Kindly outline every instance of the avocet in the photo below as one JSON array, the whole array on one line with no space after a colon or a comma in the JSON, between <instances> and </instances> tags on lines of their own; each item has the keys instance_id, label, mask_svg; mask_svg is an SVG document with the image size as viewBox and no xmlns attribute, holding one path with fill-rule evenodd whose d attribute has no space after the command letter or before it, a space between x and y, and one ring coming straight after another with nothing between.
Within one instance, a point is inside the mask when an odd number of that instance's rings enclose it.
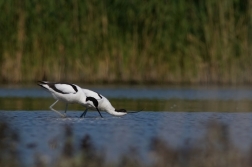
<instances>
[{"instance_id":1,"label":"avocet","mask_svg":"<svg viewBox=\"0 0 252 167\"><path fill-rule=\"evenodd\" d=\"M80 87L74 84L62 83L56 83L45 81L38 81L38 85L44 88L49 91L56 100L49 108L53 111L54 111L63 117L66 117L66 113L68 108L68 104L71 103L78 103L87 108L85 110L80 117L85 117L86 113L87 113L88 109L92 109L97 110L101 117L102 117L100 111L105 111L115 116L122 116L128 113L125 109L115 109L111 104L107 98L98 93L88 89L83 89ZM65 109L65 113L63 114L60 112L54 109L53 107L58 101L62 101L66 104Z\"/></svg>"}]
</instances>

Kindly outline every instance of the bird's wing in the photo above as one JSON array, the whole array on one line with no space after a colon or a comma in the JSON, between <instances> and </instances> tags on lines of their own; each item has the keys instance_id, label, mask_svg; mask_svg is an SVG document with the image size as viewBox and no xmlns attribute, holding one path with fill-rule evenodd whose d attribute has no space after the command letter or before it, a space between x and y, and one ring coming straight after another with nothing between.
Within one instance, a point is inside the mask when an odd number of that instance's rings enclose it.
<instances>
[{"instance_id":1,"label":"bird's wing","mask_svg":"<svg viewBox=\"0 0 252 167\"><path fill-rule=\"evenodd\" d=\"M82 89L84 93L86 96L87 97L91 97L96 99L97 100L101 100L103 98L102 95L99 94L99 93L86 89Z\"/></svg>"},{"instance_id":2,"label":"bird's wing","mask_svg":"<svg viewBox=\"0 0 252 167\"><path fill-rule=\"evenodd\" d=\"M50 83L52 84L48 84L49 87L55 91L59 93L66 94L77 93L78 90L76 86L72 84L64 84L58 83L54 84Z\"/></svg>"}]
</instances>

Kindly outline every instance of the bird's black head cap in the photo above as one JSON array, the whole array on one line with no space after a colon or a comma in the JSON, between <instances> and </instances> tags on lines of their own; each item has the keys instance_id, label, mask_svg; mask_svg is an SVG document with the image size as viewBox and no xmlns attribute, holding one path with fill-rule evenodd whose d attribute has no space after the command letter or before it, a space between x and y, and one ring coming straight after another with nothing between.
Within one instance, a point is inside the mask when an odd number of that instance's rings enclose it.
<instances>
[{"instance_id":1,"label":"bird's black head cap","mask_svg":"<svg viewBox=\"0 0 252 167\"><path fill-rule=\"evenodd\" d=\"M127 110L123 109L115 109L116 112L120 112L127 113Z\"/></svg>"}]
</instances>

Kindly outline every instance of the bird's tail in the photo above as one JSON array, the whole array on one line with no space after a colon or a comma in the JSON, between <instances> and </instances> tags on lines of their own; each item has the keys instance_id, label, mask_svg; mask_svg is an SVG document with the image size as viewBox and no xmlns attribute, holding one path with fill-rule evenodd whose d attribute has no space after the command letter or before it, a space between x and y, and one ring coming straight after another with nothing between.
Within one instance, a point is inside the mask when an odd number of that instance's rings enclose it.
<instances>
[{"instance_id":1,"label":"bird's tail","mask_svg":"<svg viewBox=\"0 0 252 167\"><path fill-rule=\"evenodd\" d=\"M48 84L48 82L47 81L38 81L37 84L42 87L45 88L47 88L44 86Z\"/></svg>"}]
</instances>

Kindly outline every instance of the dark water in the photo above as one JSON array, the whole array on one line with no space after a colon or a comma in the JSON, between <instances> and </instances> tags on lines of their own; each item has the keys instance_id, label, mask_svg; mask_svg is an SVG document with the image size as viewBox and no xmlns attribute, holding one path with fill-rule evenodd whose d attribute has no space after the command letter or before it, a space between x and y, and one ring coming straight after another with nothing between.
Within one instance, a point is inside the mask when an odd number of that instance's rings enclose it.
<instances>
[{"instance_id":1,"label":"dark water","mask_svg":"<svg viewBox=\"0 0 252 167\"><path fill-rule=\"evenodd\" d=\"M122 102L131 99L126 105L135 105L135 100L139 103L144 103L144 100L153 101L156 103L163 99L166 106L165 111L155 112L148 108L139 113L133 114L129 114L123 117L114 117L102 111L103 118L99 118L98 112L87 112L87 118L79 118L82 110L68 112L68 118L61 118L52 111L41 109L27 109L27 106L39 103L41 97L47 99L51 99L50 94L43 90L37 89L20 89L2 88L0 91L0 97L3 101L7 99L9 105L13 104L17 105L21 102L14 103L14 101L29 97L19 109L15 111L5 109L0 111L1 117L20 133L22 144L20 147L25 164L32 164L33 156L37 154L43 155L44 159L50 163L58 156L64 143L64 132L66 124L72 128L74 137L73 140L77 149L80 144L81 139L88 134L98 149L103 150L106 154L109 160L117 161L120 156L130 150L130 148L136 148L140 153L143 159L147 159L150 142L153 137L159 137L165 140L171 146L175 148L181 147L187 142L194 144L207 133L206 128L207 123L214 120L226 124L229 128L230 141L241 150L246 152L250 149L252 138L252 109L250 105L252 101L252 89L248 88L154 88L150 89L144 88L95 88L93 89L110 98L121 98ZM38 99L36 103L28 103L33 99ZM243 108L240 110L231 110L235 108ZM197 107L197 112L187 112L190 111L195 111ZM174 102L174 98L180 100ZM196 103L196 107L191 107ZM179 106L181 110L176 110ZM121 105L125 103L119 102ZM184 99L187 102L183 103ZM48 108L48 103L45 108Z\"/></svg>"}]
</instances>

